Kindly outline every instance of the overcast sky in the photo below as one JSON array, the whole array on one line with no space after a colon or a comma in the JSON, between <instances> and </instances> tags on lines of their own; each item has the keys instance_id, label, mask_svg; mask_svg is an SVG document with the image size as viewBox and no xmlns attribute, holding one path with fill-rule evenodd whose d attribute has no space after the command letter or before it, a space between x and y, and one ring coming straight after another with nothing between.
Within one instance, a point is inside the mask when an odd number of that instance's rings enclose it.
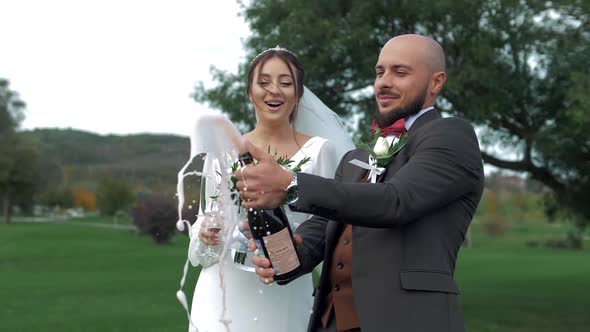
<instances>
[{"instance_id":1,"label":"overcast sky","mask_svg":"<svg viewBox=\"0 0 590 332\"><path fill-rule=\"evenodd\" d=\"M170 133L188 136L194 114L205 107L189 98L197 81L204 81L206 85L211 85L209 70L210 64L235 73L244 56L242 41L249 36L248 28L242 17L238 16L240 9L235 0L50 0L0 0L0 77L8 79L13 90L17 91L27 104L26 117L22 128L73 128L102 134L159 133Z\"/></svg>"}]
</instances>

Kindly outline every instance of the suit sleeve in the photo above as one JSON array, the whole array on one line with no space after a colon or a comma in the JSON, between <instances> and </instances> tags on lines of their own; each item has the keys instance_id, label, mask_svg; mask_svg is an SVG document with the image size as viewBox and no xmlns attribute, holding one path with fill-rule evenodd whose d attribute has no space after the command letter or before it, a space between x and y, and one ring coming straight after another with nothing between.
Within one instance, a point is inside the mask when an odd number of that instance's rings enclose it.
<instances>
[{"instance_id":1,"label":"suit sleeve","mask_svg":"<svg viewBox=\"0 0 590 332\"><path fill-rule=\"evenodd\" d=\"M297 229L295 233L300 235L304 242L297 248L302 266L303 274L311 272L323 259L325 250L326 228L329 221L328 219L318 215L314 215L309 219L302 223ZM339 182L342 178L342 173L343 161L347 158L343 158L336 169L334 180L330 181ZM299 173L298 177L304 175L310 175L303 173ZM323 177L317 176L313 176L318 178L323 179Z\"/></svg>"},{"instance_id":2,"label":"suit sleeve","mask_svg":"<svg viewBox=\"0 0 590 332\"><path fill-rule=\"evenodd\" d=\"M346 183L306 174L300 174L298 180L299 198L292 210L310 213L340 222L364 227L389 228L412 222L461 198L468 193L477 189L483 178L483 167L477 138L470 124L460 119L449 118L436 121L435 125L421 128L423 131L415 143L414 151L408 162L384 183L369 184ZM343 162L341 162L338 172L342 172Z\"/></svg>"}]
</instances>

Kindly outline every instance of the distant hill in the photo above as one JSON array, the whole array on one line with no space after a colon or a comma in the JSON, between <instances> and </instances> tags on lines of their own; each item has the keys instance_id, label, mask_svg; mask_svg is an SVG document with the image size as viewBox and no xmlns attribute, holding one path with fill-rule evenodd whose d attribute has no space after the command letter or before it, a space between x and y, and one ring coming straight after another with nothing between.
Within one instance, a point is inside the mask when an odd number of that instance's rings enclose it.
<instances>
[{"instance_id":1,"label":"distant hill","mask_svg":"<svg viewBox=\"0 0 590 332\"><path fill-rule=\"evenodd\" d=\"M190 157L190 141L188 137L156 134L114 135L101 135L73 129L36 129L29 131L22 132L22 135L33 138L43 143L48 149L61 163L64 170L64 181L66 185L71 187L82 186L90 189L95 187L101 177L112 176L124 179L129 182L138 190L151 190L173 192L176 184L176 177L177 173Z\"/></svg>"}]
</instances>

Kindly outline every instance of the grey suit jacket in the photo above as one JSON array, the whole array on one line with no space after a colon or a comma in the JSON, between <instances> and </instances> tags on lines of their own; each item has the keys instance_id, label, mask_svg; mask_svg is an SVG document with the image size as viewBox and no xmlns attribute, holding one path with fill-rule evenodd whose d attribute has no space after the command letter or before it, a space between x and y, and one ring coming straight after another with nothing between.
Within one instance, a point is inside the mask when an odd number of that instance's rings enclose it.
<instances>
[{"instance_id":1,"label":"grey suit jacket","mask_svg":"<svg viewBox=\"0 0 590 332\"><path fill-rule=\"evenodd\" d=\"M354 159L368 161L368 155L362 150L352 150L343 157L333 180L302 173L298 175L299 199L291 208L296 211L315 214L312 218L301 225L296 232L302 236L303 244L298 248L304 273L308 273L323 260L323 271L315 295L315 301L308 331L314 331L319 325L325 298L329 290L329 271L333 249L344 225L352 224L352 280L355 306L363 332L401 331L406 332L445 331L464 331L463 323L457 298L458 290L453 277L457 255L482 194L484 181L483 167L477 138L471 124L458 118L442 118L435 109L420 116L410 129L407 144L389 165L376 184L357 184L367 171L348 162Z\"/></svg>"}]
</instances>

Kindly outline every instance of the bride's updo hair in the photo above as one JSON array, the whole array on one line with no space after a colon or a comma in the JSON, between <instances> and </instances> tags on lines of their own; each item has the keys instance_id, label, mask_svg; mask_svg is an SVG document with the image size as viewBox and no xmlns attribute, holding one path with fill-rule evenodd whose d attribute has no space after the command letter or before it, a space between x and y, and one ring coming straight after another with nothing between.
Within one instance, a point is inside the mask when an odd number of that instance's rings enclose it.
<instances>
[{"instance_id":1,"label":"bride's updo hair","mask_svg":"<svg viewBox=\"0 0 590 332\"><path fill-rule=\"evenodd\" d=\"M294 78L295 95L297 96L297 101L295 106L289 117L290 123L293 123L295 118L299 100L302 96L304 91L303 87L304 73L303 65L299 59L290 51L284 48L278 47L268 49L258 54L251 62L248 73L247 88L247 94L250 95L252 85L254 77L254 71L257 67L259 76L260 72L265 63L270 59L275 57L278 58L286 64L292 77Z\"/></svg>"}]
</instances>

